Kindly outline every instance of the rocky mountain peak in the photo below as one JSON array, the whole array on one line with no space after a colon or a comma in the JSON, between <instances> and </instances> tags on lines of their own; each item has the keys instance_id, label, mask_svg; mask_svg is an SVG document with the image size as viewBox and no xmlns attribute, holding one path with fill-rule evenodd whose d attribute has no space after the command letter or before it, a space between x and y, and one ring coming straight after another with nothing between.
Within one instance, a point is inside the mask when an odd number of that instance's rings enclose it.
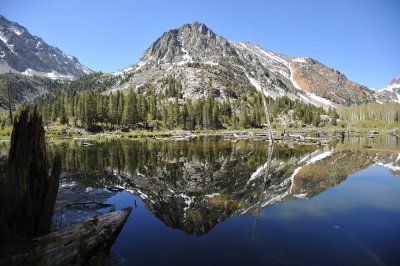
<instances>
[{"instance_id":1,"label":"rocky mountain peak","mask_svg":"<svg viewBox=\"0 0 400 266\"><path fill-rule=\"evenodd\" d=\"M398 85L399 88L400 86L400 77L399 77L392 79L389 84L389 86Z\"/></svg>"},{"instance_id":2,"label":"rocky mountain peak","mask_svg":"<svg viewBox=\"0 0 400 266\"><path fill-rule=\"evenodd\" d=\"M80 63L76 58L65 53L56 47L50 46L39 37L31 35L27 29L15 22L11 22L4 17L0 15L0 72L6 72L11 71L11 72L24 74L30 76L34 75L48 77L54 79L74 79L90 73L92 71Z\"/></svg>"},{"instance_id":3,"label":"rocky mountain peak","mask_svg":"<svg viewBox=\"0 0 400 266\"><path fill-rule=\"evenodd\" d=\"M377 99L379 99L378 102L384 101L400 103L400 76L396 78L392 79L389 83L387 87L380 89L376 90L375 93Z\"/></svg>"},{"instance_id":4,"label":"rocky mountain peak","mask_svg":"<svg viewBox=\"0 0 400 266\"><path fill-rule=\"evenodd\" d=\"M190 24L185 24L181 26L178 30L181 33L186 33L197 34L206 36L210 38L216 37L216 34L209 28L204 24L196 21Z\"/></svg>"},{"instance_id":5,"label":"rocky mountain peak","mask_svg":"<svg viewBox=\"0 0 400 266\"><path fill-rule=\"evenodd\" d=\"M166 32L149 47L144 53L140 61L147 64L149 63L162 64L168 63L173 64L183 64L191 62L201 62L210 61L220 56L234 53L234 50L227 40L216 34L204 24L198 22L194 22L191 24L183 24L180 28L171 30Z\"/></svg>"},{"instance_id":6,"label":"rocky mountain peak","mask_svg":"<svg viewBox=\"0 0 400 266\"><path fill-rule=\"evenodd\" d=\"M5 36L6 34L9 38L13 38L16 34L16 36L20 36L26 34L27 30L26 28L22 26L15 22L8 21L4 16L0 15L0 29L3 31L5 31Z\"/></svg>"},{"instance_id":7,"label":"rocky mountain peak","mask_svg":"<svg viewBox=\"0 0 400 266\"><path fill-rule=\"evenodd\" d=\"M345 75L336 70L331 69L314 59L307 57L296 57L272 52L252 43L229 40L215 33L203 23L194 22L166 32L151 45L144 53L139 62L113 75L128 75L123 82L110 89L115 90L125 90L129 88L138 88L146 84L152 84L157 93L165 90L165 77L170 76L178 78L184 86L183 97L193 99L201 97L210 92L222 100L226 98L235 101L238 95L250 94L252 90L262 91L265 95L273 98L287 96L292 99L299 99L307 103L327 108L333 107L337 104L344 105L358 104L375 100L373 92L364 86L348 80Z\"/></svg>"}]
</instances>

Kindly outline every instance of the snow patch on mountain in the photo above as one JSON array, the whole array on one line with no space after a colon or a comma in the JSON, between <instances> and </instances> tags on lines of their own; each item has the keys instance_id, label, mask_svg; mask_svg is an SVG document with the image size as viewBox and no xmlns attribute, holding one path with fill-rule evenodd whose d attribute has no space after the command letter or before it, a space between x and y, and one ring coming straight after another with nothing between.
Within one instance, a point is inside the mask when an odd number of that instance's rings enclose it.
<instances>
[{"instance_id":1,"label":"snow patch on mountain","mask_svg":"<svg viewBox=\"0 0 400 266\"><path fill-rule=\"evenodd\" d=\"M261 64L273 72L278 73L284 77L289 79L289 72L288 68L289 62L285 59L281 57L276 54L266 50L257 45L249 43L240 42L234 41L229 41L229 43L239 50L243 52L249 53L252 57L256 57Z\"/></svg>"},{"instance_id":2,"label":"snow patch on mountain","mask_svg":"<svg viewBox=\"0 0 400 266\"><path fill-rule=\"evenodd\" d=\"M8 43L8 39L4 33L0 31L0 39L9 49L11 51L14 53L15 53L14 48L14 44L10 44Z\"/></svg>"},{"instance_id":3,"label":"snow patch on mountain","mask_svg":"<svg viewBox=\"0 0 400 266\"><path fill-rule=\"evenodd\" d=\"M306 63L308 63L306 61L306 57L300 57L295 59L294 58L293 62Z\"/></svg>"},{"instance_id":4,"label":"snow patch on mountain","mask_svg":"<svg viewBox=\"0 0 400 266\"><path fill-rule=\"evenodd\" d=\"M252 53L262 57L267 58L267 60L270 60L275 62L280 63L287 66L288 64L289 63L285 60L277 56L273 53L272 52L268 52L258 46L254 45L251 46L247 44L242 42L238 42L238 44L244 48Z\"/></svg>"},{"instance_id":5,"label":"snow patch on mountain","mask_svg":"<svg viewBox=\"0 0 400 266\"><path fill-rule=\"evenodd\" d=\"M261 86L257 80L251 77L247 74L246 75L250 82L256 89L258 91L261 93L262 93L267 97L271 95L265 90L263 90Z\"/></svg>"},{"instance_id":6,"label":"snow patch on mountain","mask_svg":"<svg viewBox=\"0 0 400 266\"><path fill-rule=\"evenodd\" d=\"M275 61L283 64L287 66L288 66L289 62L275 55L271 52L268 52L261 48L257 46L255 47L263 54L269 58Z\"/></svg>"},{"instance_id":7,"label":"snow patch on mountain","mask_svg":"<svg viewBox=\"0 0 400 266\"><path fill-rule=\"evenodd\" d=\"M387 87L375 90L376 100L379 104L379 100L377 99L382 99L391 102L400 103L400 87L399 78L397 78L393 80Z\"/></svg>"},{"instance_id":8,"label":"snow patch on mountain","mask_svg":"<svg viewBox=\"0 0 400 266\"><path fill-rule=\"evenodd\" d=\"M135 67L135 71L138 71L139 70L149 62L147 61L139 61L136 68Z\"/></svg>"},{"instance_id":9,"label":"snow patch on mountain","mask_svg":"<svg viewBox=\"0 0 400 266\"><path fill-rule=\"evenodd\" d=\"M294 79L293 76L293 70L290 64L289 63L290 74L290 78L289 78L295 88L299 90L305 94L305 95L300 94L299 96L306 101L316 106L321 106L319 105L335 107L335 105L329 100L308 92L302 89Z\"/></svg>"},{"instance_id":10,"label":"snow patch on mountain","mask_svg":"<svg viewBox=\"0 0 400 266\"><path fill-rule=\"evenodd\" d=\"M181 49L181 51L183 54L183 61L180 62L176 64L178 65L182 65L187 63L191 61L192 60L191 57L188 52L185 48L184 43L184 41L182 37L178 37L178 41Z\"/></svg>"},{"instance_id":11,"label":"snow patch on mountain","mask_svg":"<svg viewBox=\"0 0 400 266\"><path fill-rule=\"evenodd\" d=\"M54 71L47 73L38 72L29 68L22 72L22 74L29 76L43 76L47 77L51 79L73 79L74 77L70 75L64 75L59 73L55 71Z\"/></svg>"},{"instance_id":12,"label":"snow patch on mountain","mask_svg":"<svg viewBox=\"0 0 400 266\"><path fill-rule=\"evenodd\" d=\"M205 64L214 66L218 66L219 64L215 62L211 61L207 61L203 63Z\"/></svg>"},{"instance_id":13,"label":"snow patch on mountain","mask_svg":"<svg viewBox=\"0 0 400 266\"><path fill-rule=\"evenodd\" d=\"M6 44L7 45L8 40L6 36L5 36L3 32L0 31L0 40Z\"/></svg>"},{"instance_id":14,"label":"snow patch on mountain","mask_svg":"<svg viewBox=\"0 0 400 266\"><path fill-rule=\"evenodd\" d=\"M324 98L308 92L305 93L312 99L317 102L321 103L326 106L336 107L335 106L330 100Z\"/></svg>"},{"instance_id":15,"label":"snow patch on mountain","mask_svg":"<svg viewBox=\"0 0 400 266\"><path fill-rule=\"evenodd\" d=\"M378 92L385 92L383 91L393 92L394 89L396 89L400 88L400 84L391 84L387 86L387 87L375 90Z\"/></svg>"},{"instance_id":16,"label":"snow patch on mountain","mask_svg":"<svg viewBox=\"0 0 400 266\"><path fill-rule=\"evenodd\" d=\"M18 36L20 36L24 31L22 28L12 27L9 28Z\"/></svg>"}]
</instances>

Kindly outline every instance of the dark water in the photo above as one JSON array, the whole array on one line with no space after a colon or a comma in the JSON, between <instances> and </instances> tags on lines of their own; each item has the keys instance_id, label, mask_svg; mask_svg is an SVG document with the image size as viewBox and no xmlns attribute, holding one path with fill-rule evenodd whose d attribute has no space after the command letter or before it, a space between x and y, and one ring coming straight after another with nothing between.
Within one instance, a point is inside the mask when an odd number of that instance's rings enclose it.
<instances>
[{"instance_id":1,"label":"dark water","mask_svg":"<svg viewBox=\"0 0 400 266\"><path fill-rule=\"evenodd\" d=\"M50 153L59 152L63 157L64 171L81 174L65 178L63 182L74 180L87 186L96 188L114 186L122 187L126 190L113 196L107 201L115 204L118 209L133 205L137 205L112 248L112 252L122 257L127 265L400 265L400 145L390 136L373 139L354 138L344 143L322 146L275 145L270 149L266 142L201 139L188 142L180 142L156 140L136 140L91 142L95 145L84 146L81 141L72 141L63 146L49 145Z\"/></svg>"}]
</instances>

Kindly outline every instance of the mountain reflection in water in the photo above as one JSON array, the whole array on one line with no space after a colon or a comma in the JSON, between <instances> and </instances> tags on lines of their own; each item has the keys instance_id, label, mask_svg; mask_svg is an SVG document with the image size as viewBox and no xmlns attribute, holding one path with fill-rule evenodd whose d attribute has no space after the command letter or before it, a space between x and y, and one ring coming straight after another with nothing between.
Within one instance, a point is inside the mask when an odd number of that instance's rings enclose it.
<instances>
[{"instance_id":1,"label":"mountain reflection in water","mask_svg":"<svg viewBox=\"0 0 400 266\"><path fill-rule=\"evenodd\" d=\"M78 140L49 145L50 153L61 153L64 173L62 184L68 184L72 181L91 188L122 187L125 191L111 194L107 202L115 205L117 209L132 205L137 206L128 220L112 248L112 252L122 256L127 265L350 265L397 265L400 260L398 249L400 245L400 204L400 146L392 136L382 136L374 138L351 138L339 143L323 146L277 145L269 147L267 142L243 140L197 139L186 142L147 139L137 140L106 140L84 145L85 141ZM8 144L1 143L0 154L7 154Z\"/></svg>"},{"instance_id":2,"label":"mountain reflection in water","mask_svg":"<svg viewBox=\"0 0 400 266\"><path fill-rule=\"evenodd\" d=\"M384 165L395 174L400 174L400 157L395 145L391 145L391 138L374 140L379 147L391 147L385 150L364 149L371 140L360 138L342 144L323 146L275 145L272 149L267 143L242 140L238 141L231 141L216 139L203 139L195 141L183 142L152 140L111 140L84 147L79 141L71 142L63 146L51 146L50 151L62 153L64 171L73 173L79 171L81 175L73 175L69 178L91 187L103 187L118 186L141 198L148 209L164 223L173 228L179 229L189 234L202 235L207 233L217 224L232 216L258 213L264 207L289 200L310 198L329 188L342 182L347 176L373 164Z\"/></svg>"}]
</instances>

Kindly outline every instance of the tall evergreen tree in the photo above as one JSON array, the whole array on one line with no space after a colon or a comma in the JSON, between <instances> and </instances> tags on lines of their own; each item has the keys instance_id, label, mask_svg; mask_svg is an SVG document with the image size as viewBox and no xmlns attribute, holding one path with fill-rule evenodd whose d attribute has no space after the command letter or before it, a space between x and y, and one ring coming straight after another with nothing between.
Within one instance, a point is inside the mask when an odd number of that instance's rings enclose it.
<instances>
[{"instance_id":1,"label":"tall evergreen tree","mask_svg":"<svg viewBox=\"0 0 400 266\"><path fill-rule=\"evenodd\" d=\"M10 74L6 74L6 76L3 82L1 91L1 95L3 99L3 103L2 104L6 106L8 110L10 122L11 125L13 122L13 116L14 102L14 98L11 79Z\"/></svg>"}]
</instances>

